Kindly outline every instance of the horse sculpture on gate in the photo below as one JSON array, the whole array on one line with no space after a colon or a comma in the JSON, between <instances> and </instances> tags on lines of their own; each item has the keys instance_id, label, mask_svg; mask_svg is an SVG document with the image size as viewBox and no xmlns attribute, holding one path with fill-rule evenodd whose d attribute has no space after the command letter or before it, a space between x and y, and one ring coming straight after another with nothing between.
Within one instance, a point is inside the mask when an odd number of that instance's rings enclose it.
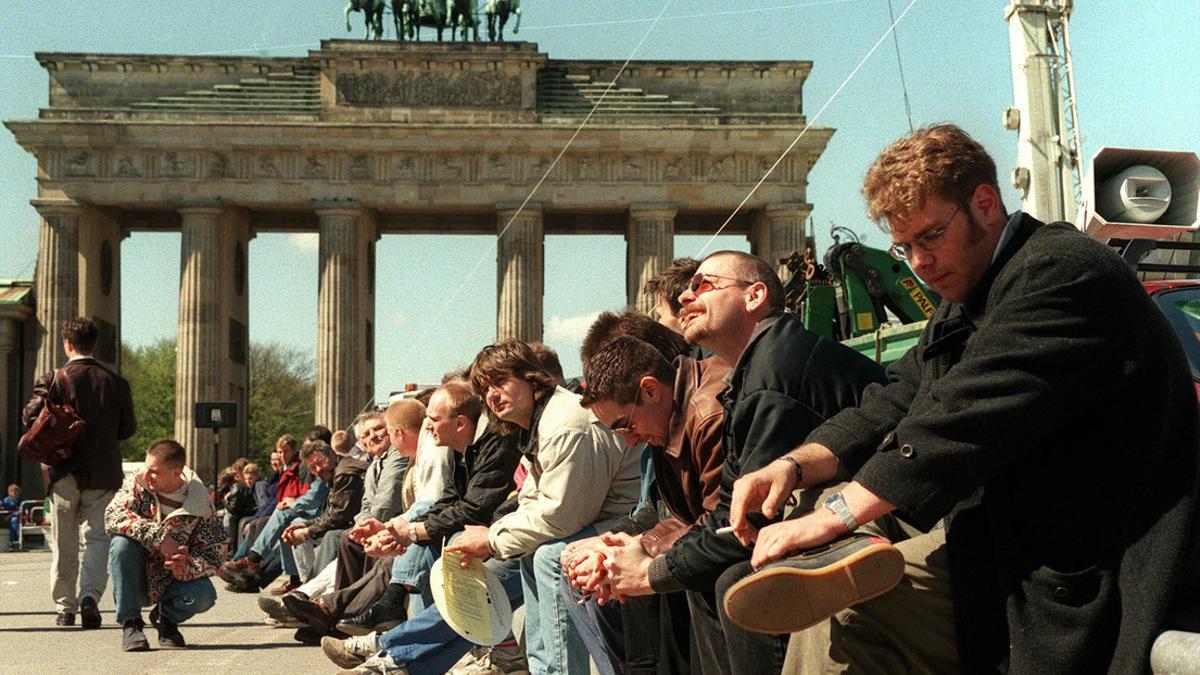
<instances>
[{"instance_id":1,"label":"horse sculpture on gate","mask_svg":"<svg viewBox=\"0 0 1200 675\"><path fill-rule=\"evenodd\" d=\"M455 34L458 27L462 28L462 38L464 42L468 41L468 30L470 30L473 41L478 41L478 21L475 0L447 0L449 7L449 24L451 28L451 39L455 40Z\"/></svg>"},{"instance_id":2,"label":"horse sculpture on gate","mask_svg":"<svg viewBox=\"0 0 1200 675\"><path fill-rule=\"evenodd\" d=\"M385 8L386 0L349 0L344 12L347 32L351 31L350 18L350 13L354 11L362 11L364 15L365 33L364 39L371 39L374 32L374 39L379 40L383 38L383 15Z\"/></svg>"},{"instance_id":3,"label":"horse sculpture on gate","mask_svg":"<svg viewBox=\"0 0 1200 675\"><path fill-rule=\"evenodd\" d=\"M503 31L511 13L517 17L513 30L513 34L519 33L520 17L520 0L488 0L484 11L486 15L488 37L489 41L504 41Z\"/></svg>"}]
</instances>

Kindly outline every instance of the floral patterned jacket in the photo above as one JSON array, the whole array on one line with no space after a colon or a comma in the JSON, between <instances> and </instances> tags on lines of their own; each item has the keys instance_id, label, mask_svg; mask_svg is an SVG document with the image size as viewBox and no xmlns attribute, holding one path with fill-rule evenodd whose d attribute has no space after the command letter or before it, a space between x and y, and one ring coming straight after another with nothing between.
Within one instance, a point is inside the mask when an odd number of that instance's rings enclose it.
<instances>
[{"instance_id":1,"label":"floral patterned jacket","mask_svg":"<svg viewBox=\"0 0 1200 675\"><path fill-rule=\"evenodd\" d=\"M151 602L157 602L168 585L177 578L164 566L164 557L160 549L162 541L169 536L179 545L186 546L192 562L181 582L211 576L216 573L225 557L227 542L226 533L212 506L207 489L190 469L184 468L186 496L182 504L165 517L160 517L159 497L145 485L143 474L139 473L126 480L105 511L105 530L110 537L120 535L125 536L139 543L147 554L146 563L147 589Z\"/></svg>"}]
</instances>

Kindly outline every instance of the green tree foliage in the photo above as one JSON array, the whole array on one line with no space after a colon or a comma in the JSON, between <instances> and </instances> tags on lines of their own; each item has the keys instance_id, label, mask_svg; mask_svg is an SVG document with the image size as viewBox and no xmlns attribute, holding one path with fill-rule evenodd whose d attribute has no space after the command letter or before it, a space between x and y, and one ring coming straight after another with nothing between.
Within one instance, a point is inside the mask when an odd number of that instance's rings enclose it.
<instances>
[{"instance_id":1,"label":"green tree foliage","mask_svg":"<svg viewBox=\"0 0 1200 675\"><path fill-rule=\"evenodd\" d=\"M274 343L250 346L250 386L248 444L245 455L266 470L268 454L279 436L289 432L299 439L311 428L315 414L315 378L313 360L298 349ZM155 440L174 437L176 352L174 339L163 339L154 343L137 347L122 346L122 374L130 381L138 423L138 433L122 443L122 455L129 460L142 460L146 448Z\"/></svg>"},{"instance_id":2,"label":"green tree foliage","mask_svg":"<svg viewBox=\"0 0 1200 675\"><path fill-rule=\"evenodd\" d=\"M175 340L162 339L153 343L132 348L122 344L121 366L122 374L130 381L138 427L134 436L121 443L122 456L127 460L138 461L143 459L147 448L156 440L174 437L176 364Z\"/></svg>"},{"instance_id":3,"label":"green tree foliage","mask_svg":"<svg viewBox=\"0 0 1200 675\"><path fill-rule=\"evenodd\" d=\"M250 360L249 438L246 456L265 468L269 453L273 448L278 437L286 433L294 434L299 441L312 426L315 416L315 374L313 359L298 349L274 343L250 345Z\"/></svg>"}]
</instances>

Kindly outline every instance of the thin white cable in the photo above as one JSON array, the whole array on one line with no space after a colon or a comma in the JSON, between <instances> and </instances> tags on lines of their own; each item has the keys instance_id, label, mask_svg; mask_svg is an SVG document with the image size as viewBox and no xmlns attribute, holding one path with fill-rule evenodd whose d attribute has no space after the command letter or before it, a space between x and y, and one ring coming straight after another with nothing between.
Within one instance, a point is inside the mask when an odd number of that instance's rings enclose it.
<instances>
[{"instance_id":1,"label":"thin white cable","mask_svg":"<svg viewBox=\"0 0 1200 675\"><path fill-rule=\"evenodd\" d=\"M468 284L483 263L495 253L498 243L556 167L563 156L593 116L595 112L615 85L622 74L657 25L673 0L667 0L658 14L611 80L586 116L577 127L572 135L547 168L544 173L511 216L495 238L484 255L479 258L460 284L444 302L439 303L439 309L416 342L420 344L440 322L447 310Z\"/></svg>"},{"instance_id":2,"label":"thin white cable","mask_svg":"<svg viewBox=\"0 0 1200 675\"><path fill-rule=\"evenodd\" d=\"M864 65L885 41L899 23L916 3L918 0L911 0L902 13L895 20L820 108L814 116L807 120L804 127L783 152L752 188L746 196L710 238L699 252L698 257L703 255L716 238L721 234L728 225L783 160L843 90L853 79Z\"/></svg>"}]
</instances>

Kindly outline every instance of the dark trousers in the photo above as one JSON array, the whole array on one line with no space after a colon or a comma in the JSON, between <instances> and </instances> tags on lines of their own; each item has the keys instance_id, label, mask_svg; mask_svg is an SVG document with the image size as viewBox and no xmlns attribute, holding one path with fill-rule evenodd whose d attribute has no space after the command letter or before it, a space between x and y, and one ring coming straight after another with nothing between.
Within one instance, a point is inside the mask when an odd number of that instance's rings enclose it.
<instances>
[{"instance_id":1,"label":"dark trousers","mask_svg":"<svg viewBox=\"0 0 1200 675\"><path fill-rule=\"evenodd\" d=\"M718 600L723 598L730 587L754 571L750 562L746 561L730 567L719 577L715 586L715 594L719 624L724 636L724 642L732 672L736 675L778 675L782 669L788 646L790 634L774 635L748 631L735 625L724 612L724 604Z\"/></svg>"},{"instance_id":2,"label":"dark trousers","mask_svg":"<svg viewBox=\"0 0 1200 675\"><path fill-rule=\"evenodd\" d=\"M365 610L381 596L390 582L393 557L379 558L372 558L364 556L367 562L367 568L363 574L345 586L337 583L333 592L322 597L323 601L335 617L353 616ZM338 571L341 572L341 560L339 556Z\"/></svg>"},{"instance_id":3,"label":"dark trousers","mask_svg":"<svg viewBox=\"0 0 1200 675\"><path fill-rule=\"evenodd\" d=\"M632 675L685 675L690 672L690 615L686 593L665 594L630 598L620 607L623 633L626 672Z\"/></svg>"}]
</instances>

